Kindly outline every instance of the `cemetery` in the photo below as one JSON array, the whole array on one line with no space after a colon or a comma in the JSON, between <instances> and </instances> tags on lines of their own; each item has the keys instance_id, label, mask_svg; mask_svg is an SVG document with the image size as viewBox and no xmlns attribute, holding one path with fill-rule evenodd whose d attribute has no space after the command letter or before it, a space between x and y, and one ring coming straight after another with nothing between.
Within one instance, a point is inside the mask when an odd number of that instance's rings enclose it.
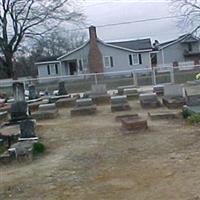
<instances>
[{"instance_id":1,"label":"cemetery","mask_svg":"<svg viewBox=\"0 0 200 200\"><path fill-rule=\"evenodd\" d=\"M194 85L187 86L167 84L153 88L137 88L131 85L119 87L112 91L108 91L105 85L92 85L91 90L83 93L67 93L68 86L59 81L58 90L45 96L33 86L29 87L33 92L29 98L25 97L23 84L16 82L13 86L13 100L5 103L0 110L0 168L6 171L1 175L3 179L7 180L5 184L0 183L0 189L5 192L0 192L0 198L5 199L11 196L17 199L26 199L25 193L17 191L25 191L30 195L34 196L34 190L38 195L43 196L43 191L48 191L45 196L47 200L59 198L61 194L70 199L120 199L124 197L124 191L130 190L130 194L140 198L139 190L146 190L151 193L155 186L162 190L164 182L168 181L175 189L177 185L182 184L182 176L187 177L189 182L182 187L187 192L187 185L193 183L193 179L188 177L200 176L199 171L200 161L195 160L199 157L199 126L191 126L181 115L182 108L191 114L198 113L199 105L199 86L195 84L195 94L192 89ZM36 150L44 153L35 155ZM102 192L105 185L107 193ZM125 200L130 198L125 194ZM163 106L161 102L164 98L167 103L163 101ZM184 174L180 169L185 169ZM87 194L88 186L90 193ZM183 94L185 89L185 97Z\"/></svg>"}]
</instances>

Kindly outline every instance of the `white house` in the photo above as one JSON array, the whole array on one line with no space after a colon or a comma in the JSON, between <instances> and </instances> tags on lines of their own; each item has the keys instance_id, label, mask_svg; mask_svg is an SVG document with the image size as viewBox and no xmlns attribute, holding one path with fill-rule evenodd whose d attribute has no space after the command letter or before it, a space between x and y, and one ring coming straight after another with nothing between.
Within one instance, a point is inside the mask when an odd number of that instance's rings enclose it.
<instances>
[{"instance_id":1,"label":"white house","mask_svg":"<svg viewBox=\"0 0 200 200\"><path fill-rule=\"evenodd\" d=\"M151 54L152 66L156 67L157 66L178 66L190 64L190 65L199 64L200 56L200 42L199 38L196 37L191 34L186 34L174 40L159 44L157 40L153 46L155 47L153 52L151 52Z\"/></svg>"},{"instance_id":2,"label":"white house","mask_svg":"<svg viewBox=\"0 0 200 200\"><path fill-rule=\"evenodd\" d=\"M43 77L65 75L71 75L87 73L95 73L117 71L121 71L138 69L151 68L151 63L150 52L152 52L151 39L133 40L129 41L113 42L106 43L99 39L96 34L96 28L92 25L89 29L90 37L88 41L84 44L78 48L55 59L41 60L35 64L38 68L38 76Z\"/></svg>"}]
</instances>

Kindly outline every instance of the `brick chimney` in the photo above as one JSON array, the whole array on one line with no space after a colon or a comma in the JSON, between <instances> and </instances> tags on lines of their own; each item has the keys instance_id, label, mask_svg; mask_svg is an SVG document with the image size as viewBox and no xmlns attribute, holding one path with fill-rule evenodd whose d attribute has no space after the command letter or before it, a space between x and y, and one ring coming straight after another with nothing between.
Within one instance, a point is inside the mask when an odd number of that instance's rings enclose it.
<instances>
[{"instance_id":1,"label":"brick chimney","mask_svg":"<svg viewBox=\"0 0 200 200\"><path fill-rule=\"evenodd\" d=\"M90 73L98 73L103 72L103 58L100 50L97 43L97 40L96 27L92 26L90 27L89 28L89 33L90 39L89 46L90 44L89 49L88 59L89 69Z\"/></svg>"}]
</instances>

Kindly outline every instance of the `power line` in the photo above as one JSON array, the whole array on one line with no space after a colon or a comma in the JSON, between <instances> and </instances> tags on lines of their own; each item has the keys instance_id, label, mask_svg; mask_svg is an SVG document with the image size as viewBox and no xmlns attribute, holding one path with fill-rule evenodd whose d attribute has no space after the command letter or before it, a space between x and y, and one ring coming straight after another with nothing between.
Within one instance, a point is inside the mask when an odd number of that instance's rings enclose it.
<instances>
[{"instance_id":1,"label":"power line","mask_svg":"<svg viewBox=\"0 0 200 200\"><path fill-rule=\"evenodd\" d=\"M114 23L106 24L98 25L95 27L99 28L108 27L114 26L125 25L129 24L140 23L154 21L159 21L163 20L176 18L183 17L185 16L183 15L179 15L175 16L169 16L161 17L153 18L145 19L130 21L122 22ZM69 30L69 31L73 31L84 30L89 28L89 26L86 27L74 29Z\"/></svg>"}]
</instances>

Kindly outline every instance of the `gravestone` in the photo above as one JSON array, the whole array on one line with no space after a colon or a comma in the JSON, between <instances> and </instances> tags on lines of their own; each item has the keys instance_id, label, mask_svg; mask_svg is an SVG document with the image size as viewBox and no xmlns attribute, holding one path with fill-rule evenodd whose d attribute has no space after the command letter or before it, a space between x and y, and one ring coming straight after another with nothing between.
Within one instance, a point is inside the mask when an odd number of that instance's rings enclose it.
<instances>
[{"instance_id":1,"label":"gravestone","mask_svg":"<svg viewBox=\"0 0 200 200\"><path fill-rule=\"evenodd\" d=\"M183 87L181 85L173 84L166 84L164 87L164 97L162 99L164 105L169 108L178 108L182 107L185 103L185 98L183 96Z\"/></svg>"},{"instance_id":2,"label":"gravestone","mask_svg":"<svg viewBox=\"0 0 200 200\"><path fill-rule=\"evenodd\" d=\"M19 121L24 120L28 118L29 118L28 104L25 102L24 85L24 84L19 82L15 82L14 84L13 82L13 92L15 100L15 102L11 104L10 115L11 113L11 118L10 122L13 123L15 123Z\"/></svg>"},{"instance_id":3,"label":"gravestone","mask_svg":"<svg viewBox=\"0 0 200 200\"><path fill-rule=\"evenodd\" d=\"M126 111L131 110L131 108L127 100L127 96L125 95L121 95L123 96L115 96L111 97L111 110L112 112L121 111Z\"/></svg>"},{"instance_id":4,"label":"gravestone","mask_svg":"<svg viewBox=\"0 0 200 200\"><path fill-rule=\"evenodd\" d=\"M93 102L91 98L86 98L84 99L77 99L76 102L76 106L78 107L91 106L93 105Z\"/></svg>"},{"instance_id":5,"label":"gravestone","mask_svg":"<svg viewBox=\"0 0 200 200\"><path fill-rule=\"evenodd\" d=\"M59 96L63 95L67 95L68 94L66 88L65 87L65 83L66 82L62 81L60 83L59 81L58 94Z\"/></svg>"},{"instance_id":6,"label":"gravestone","mask_svg":"<svg viewBox=\"0 0 200 200\"><path fill-rule=\"evenodd\" d=\"M126 88L123 90L123 94L126 95L129 100L137 98L139 96L138 89L136 88Z\"/></svg>"},{"instance_id":7,"label":"gravestone","mask_svg":"<svg viewBox=\"0 0 200 200\"><path fill-rule=\"evenodd\" d=\"M10 121L14 123L22 120L28 119L30 116L29 117L28 104L24 101L19 101L21 102L16 102L12 104L11 105L10 113L11 115L11 119Z\"/></svg>"},{"instance_id":8,"label":"gravestone","mask_svg":"<svg viewBox=\"0 0 200 200\"><path fill-rule=\"evenodd\" d=\"M186 105L184 105L183 109L188 111L191 114L195 114L200 113L200 94L198 90L200 88L195 88L195 91L194 88L187 88L186 91Z\"/></svg>"},{"instance_id":9,"label":"gravestone","mask_svg":"<svg viewBox=\"0 0 200 200\"><path fill-rule=\"evenodd\" d=\"M36 137L35 132L35 121L31 120L25 120L21 122L20 125L20 129L21 135L20 133L20 138L32 138Z\"/></svg>"},{"instance_id":10,"label":"gravestone","mask_svg":"<svg viewBox=\"0 0 200 200\"><path fill-rule=\"evenodd\" d=\"M159 100L158 99L157 95L154 93L143 93L145 94L140 94L139 97L140 103L143 108L151 108L160 107L160 105L161 105Z\"/></svg>"},{"instance_id":11,"label":"gravestone","mask_svg":"<svg viewBox=\"0 0 200 200\"><path fill-rule=\"evenodd\" d=\"M91 93L95 95L98 95L107 94L107 92L106 85L104 84L95 84L97 85L92 85L92 88Z\"/></svg>"},{"instance_id":12,"label":"gravestone","mask_svg":"<svg viewBox=\"0 0 200 200\"><path fill-rule=\"evenodd\" d=\"M95 84L97 85L92 85L90 94L89 95L90 98L92 98L93 102L98 105L102 104L106 104L110 102L110 96L107 92L106 85L104 84Z\"/></svg>"},{"instance_id":13,"label":"gravestone","mask_svg":"<svg viewBox=\"0 0 200 200\"><path fill-rule=\"evenodd\" d=\"M25 95L24 84L20 82L17 82L13 83L13 95L16 102L25 101Z\"/></svg>"},{"instance_id":14,"label":"gravestone","mask_svg":"<svg viewBox=\"0 0 200 200\"><path fill-rule=\"evenodd\" d=\"M78 99L76 100L75 109L74 107L71 111L71 116L77 116L86 115L90 115L95 114L97 109L96 110L96 106L93 102L91 98L86 98L82 99Z\"/></svg>"},{"instance_id":15,"label":"gravestone","mask_svg":"<svg viewBox=\"0 0 200 200\"><path fill-rule=\"evenodd\" d=\"M37 112L34 113L33 112L32 117L39 120L52 119L56 118L58 115L58 110L55 103L51 103L53 104L40 104Z\"/></svg>"},{"instance_id":16,"label":"gravestone","mask_svg":"<svg viewBox=\"0 0 200 200\"><path fill-rule=\"evenodd\" d=\"M37 98L37 94L36 90L35 85L29 85L29 100L33 100Z\"/></svg>"},{"instance_id":17,"label":"gravestone","mask_svg":"<svg viewBox=\"0 0 200 200\"><path fill-rule=\"evenodd\" d=\"M153 86L153 92L157 94L158 95L163 95L164 93L164 85L161 84Z\"/></svg>"}]
</instances>

